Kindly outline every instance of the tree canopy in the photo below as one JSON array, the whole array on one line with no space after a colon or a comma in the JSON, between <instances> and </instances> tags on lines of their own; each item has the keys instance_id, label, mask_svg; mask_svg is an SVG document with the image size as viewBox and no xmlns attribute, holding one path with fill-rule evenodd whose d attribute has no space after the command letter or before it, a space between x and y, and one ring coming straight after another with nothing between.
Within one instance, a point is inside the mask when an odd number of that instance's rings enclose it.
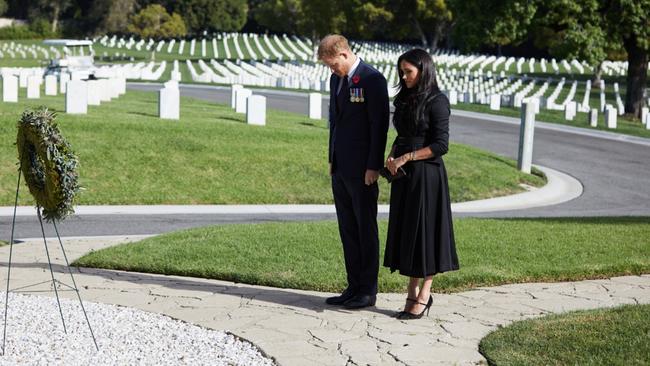
<instances>
[{"instance_id":1,"label":"tree canopy","mask_svg":"<svg viewBox=\"0 0 650 366\"><path fill-rule=\"evenodd\" d=\"M247 20L248 10L248 5L246 0L185 0L183 1L174 1L172 7L173 11L181 14L189 30L194 33L199 33L203 31L237 31L241 30Z\"/></svg>"},{"instance_id":2,"label":"tree canopy","mask_svg":"<svg viewBox=\"0 0 650 366\"><path fill-rule=\"evenodd\" d=\"M130 22L127 28L130 32L134 33L142 37L177 37L186 35L187 31L184 23L181 17L176 13L169 14L162 5L154 4L148 6L131 18Z\"/></svg>"}]
</instances>

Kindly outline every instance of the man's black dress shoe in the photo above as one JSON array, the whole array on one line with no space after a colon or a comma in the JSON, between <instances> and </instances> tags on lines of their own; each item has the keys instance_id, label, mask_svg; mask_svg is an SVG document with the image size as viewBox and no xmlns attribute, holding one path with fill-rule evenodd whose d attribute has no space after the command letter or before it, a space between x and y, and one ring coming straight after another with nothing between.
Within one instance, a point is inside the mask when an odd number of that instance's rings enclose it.
<instances>
[{"instance_id":1,"label":"man's black dress shoe","mask_svg":"<svg viewBox=\"0 0 650 366\"><path fill-rule=\"evenodd\" d=\"M376 295L360 295L355 296L351 299L344 303L345 308L350 309L357 309L372 306L374 306L376 302Z\"/></svg>"},{"instance_id":2,"label":"man's black dress shoe","mask_svg":"<svg viewBox=\"0 0 650 366\"><path fill-rule=\"evenodd\" d=\"M325 302L330 305L342 305L346 302L355 297L355 292L349 288L344 291L341 295L327 298Z\"/></svg>"}]
</instances>

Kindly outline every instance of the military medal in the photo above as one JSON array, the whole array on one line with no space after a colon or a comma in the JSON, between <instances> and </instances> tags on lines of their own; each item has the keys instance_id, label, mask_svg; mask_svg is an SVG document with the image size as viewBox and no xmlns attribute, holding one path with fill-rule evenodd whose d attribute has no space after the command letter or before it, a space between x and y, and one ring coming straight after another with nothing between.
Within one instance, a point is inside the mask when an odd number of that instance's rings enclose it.
<instances>
[{"instance_id":1,"label":"military medal","mask_svg":"<svg viewBox=\"0 0 650 366\"><path fill-rule=\"evenodd\" d=\"M363 89L359 88L350 88L350 101L354 103L358 102L362 102L364 101L363 94Z\"/></svg>"}]
</instances>

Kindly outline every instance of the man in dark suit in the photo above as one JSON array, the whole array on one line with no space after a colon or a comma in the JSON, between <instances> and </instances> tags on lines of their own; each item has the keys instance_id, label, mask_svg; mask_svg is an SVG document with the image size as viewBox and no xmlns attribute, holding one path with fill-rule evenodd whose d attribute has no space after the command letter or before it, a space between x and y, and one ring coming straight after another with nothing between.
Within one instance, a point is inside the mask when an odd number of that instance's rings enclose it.
<instances>
[{"instance_id":1,"label":"man in dark suit","mask_svg":"<svg viewBox=\"0 0 650 366\"><path fill-rule=\"evenodd\" d=\"M331 69L329 119L330 125L329 152L330 174L341 239L343 246L348 286L340 296L328 298L325 302L332 305L342 305L350 309L375 306L379 263L379 244L377 222L378 179L380 170L383 166L389 119L389 100L386 80L380 72L364 62L352 52L346 39L339 35L329 35L321 40L318 51L318 58Z\"/></svg>"}]
</instances>

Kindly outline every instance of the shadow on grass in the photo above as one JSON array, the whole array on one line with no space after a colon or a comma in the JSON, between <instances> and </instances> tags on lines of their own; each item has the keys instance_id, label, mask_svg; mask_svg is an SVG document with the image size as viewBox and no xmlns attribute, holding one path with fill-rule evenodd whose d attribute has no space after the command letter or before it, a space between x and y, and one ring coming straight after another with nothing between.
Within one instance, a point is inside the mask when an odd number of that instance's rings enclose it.
<instances>
[{"instance_id":1,"label":"shadow on grass","mask_svg":"<svg viewBox=\"0 0 650 366\"><path fill-rule=\"evenodd\" d=\"M132 115L137 115L141 116L157 118L158 117L156 114L143 112L135 112L129 111L131 112L127 112L127 114Z\"/></svg>"},{"instance_id":2,"label":"shadow on grass","mask_svg":"<svg viewBox=\"0 0 650 366\"><path fill-rule=\"evenodd\" d=\"M339 311L345 313L352 313L356 310L349 310L325 304L325 300L330 294L316 295L292 292L282 289L234 283L222 284L207 283L205 279L197 280L180 276L171 277L163 275L156 275L141 273L81 267L71 267L74 275L98 276L116 282L121 281L144 285L157 285L176 290L199 291L217 293L242 298L253 299L285 306L297 307L318 312L329 311ZM46 271L50 270L48 263L12 263L13 268L36 268ZM68 267L52 263L52 271L58 276L68 275ZM371 307L362 310L390 316L394 315L394 310ZM3 261L0 266L6 267L8 263ZM83 288L79 292L83 300ZM116 287L115 291L120 292ZM226 282L221 280L212 280Z\"/></svg>"},{"instance_id":3,"label":"shadow on grass","mask_svg":"<svg viewBox=\"0 0 650 366\"><path fill-rule=\"evenodd\" d=\"M244 124L246 123L245 119L228 116L217 116L217 119L221 120L225 120L233 122L243 123Z\"/></svg>"},{"instance_id":4,"label":"shadow on grass","mask_svg":"<svg viewBox=\"0 0 650 366\"><path fill-rule=\"evenodd\" d=\"M305 122L299 122L299 124L305 126L319 129L323 129L327 130L328 128L325 126L319 126L313 123Z\"/></svg>"}]
</instances>

